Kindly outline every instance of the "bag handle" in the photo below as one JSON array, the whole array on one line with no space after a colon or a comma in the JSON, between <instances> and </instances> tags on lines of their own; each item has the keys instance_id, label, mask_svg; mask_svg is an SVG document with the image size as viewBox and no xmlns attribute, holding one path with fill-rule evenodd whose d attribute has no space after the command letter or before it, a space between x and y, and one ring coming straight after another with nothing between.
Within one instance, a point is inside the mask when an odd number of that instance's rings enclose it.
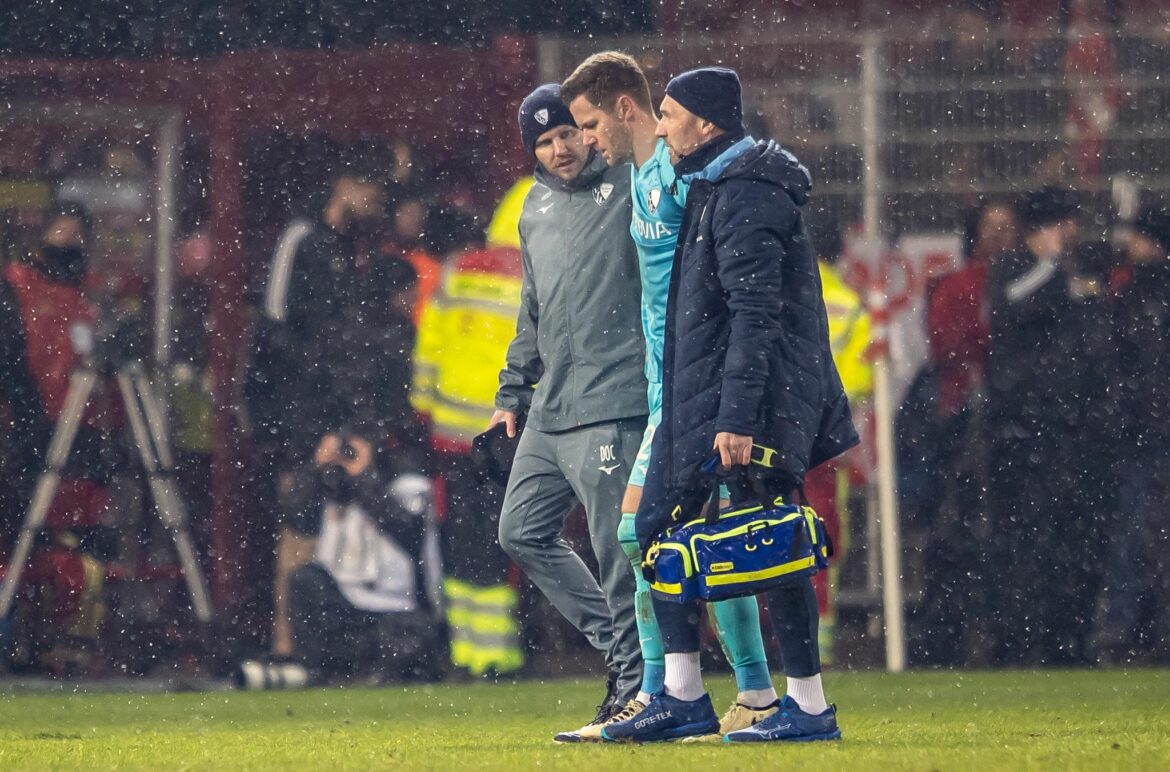
<instances>
[{"instance_id":1,"label":"bag handle","mask_svg":"<svg viewBox=\"0 0 1170 772\"><path fill-rule=\"evenodd\" d=\"M750 457L750 466L757 466L769 469L774 469L776 459L780 452L775 449L758 444L753 444ZM797 495L798 503L803 506L808 506L809 502L805 493L803 479L796 484L794 489ZM764 498L771 498L767 494Z\"/></svg>"},{"instance_id":2,"label":"bag handle","mask_svg":"<svg viewBox=\"0 0 1170 772\"><path fill-rule=\"evenodd\" d=\"M773 498L761 479L748 473L749 466L737 465L725 470L721 468L721 459L719 455L714 455L703 463L699 469L701 474L711 478L711 492L707 499L708 506L704 521L709 525L718 522L719 513L720 489L723 484L727 484L732 493L733 501L738 504L744 502L744 497L737 495L747 491L760 503L764 503Z\"/></svg>"}]
</instances>

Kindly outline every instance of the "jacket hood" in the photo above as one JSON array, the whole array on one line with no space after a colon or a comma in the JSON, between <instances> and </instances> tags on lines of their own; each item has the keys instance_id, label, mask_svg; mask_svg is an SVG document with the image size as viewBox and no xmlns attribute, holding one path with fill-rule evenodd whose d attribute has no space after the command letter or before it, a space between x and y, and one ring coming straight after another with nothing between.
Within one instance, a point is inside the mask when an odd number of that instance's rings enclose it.
<instances>
[{"instance_id":1,"label":"jacket hood","mask_svg":"<svg viewBox=\"0 0 1170 772\"><path fill-rule=\"evenodd\" d=\"M773 141L758 141L730 162L715 181L733 179L752 180L766 182L782 188L798 206L803 206L809 199L812 187L812 180L810 172L796 157Z\"/></svg>"},{"instance_id":2,"label":"jacket hood","mask_svg":"<svg viewBox=\"0 0 1170 772\"><path fill-rule=\"evenodd\" d=\"M536 181L551 189L563 192L571 192L591 187L604 173L608 167L604 158L590 147L588 158L578 176L572 180L567 181L547 171L541 164L537 163L534 174Z\"/></svg>"}]
</instances>

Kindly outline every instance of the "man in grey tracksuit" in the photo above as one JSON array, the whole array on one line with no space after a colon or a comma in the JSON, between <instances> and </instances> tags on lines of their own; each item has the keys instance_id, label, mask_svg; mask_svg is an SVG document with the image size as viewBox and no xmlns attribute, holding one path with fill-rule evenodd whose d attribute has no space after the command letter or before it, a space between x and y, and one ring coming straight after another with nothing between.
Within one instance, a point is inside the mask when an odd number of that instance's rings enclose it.
<instances>
[{"instance_id":1,"label":"man in grey tracksuit","mask_svg":"<svg viewBox=\"0 0 1170 772\"><path fill-rule=\"evenodd\" d=\"M639 310L640 289L636 248L629 234L631 206L629 169L608 167L604 159L584 147L581 135L560 99L559 85L538 87L523 103L519 116L522 138L537 160L536 181L524 203L519 227L523 262L523 288L517 330L501 374L492 424L506 422L511 436L519 416L527 414L507 489L500 521L500 543L554 605L605 656L610 672L609 692L597 719L604 720L621 711L639 689L642 664L634 614L634 579L617 538L625 482L639 447L648 411ZM600 566L600 584L560 535L564 519L576 499L586 510L592 546Z\"/></svg>"}]
</instances>

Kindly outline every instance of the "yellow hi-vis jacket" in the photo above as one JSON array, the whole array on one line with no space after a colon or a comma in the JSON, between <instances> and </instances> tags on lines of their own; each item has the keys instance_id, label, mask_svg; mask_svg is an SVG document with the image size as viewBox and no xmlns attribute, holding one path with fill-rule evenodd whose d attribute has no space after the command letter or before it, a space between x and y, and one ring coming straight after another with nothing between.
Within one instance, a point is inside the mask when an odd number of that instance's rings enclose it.
<instances>
[{"instance_id":1,"label":"yellow hi-vis jacket","mask_svg":"<svg viewBox=\"0 0 1170 772\"><path fill-rule=\"evenodd\" d=\"M430 418L432 425L432 443L437 449L458 452L469 451L472 438L484 430L493 413L500 368L515 332L521 293L521 258L518 250L504 246L466 253L447 264L436 291L424 308L418 330L414 359L414 380L411 397L414 409Z\"/></svg>"},{"instance_id":2,"label":"yellow hi-vis jacket","mask_svg":"<svg viewBox=\"0 0 1170 772\"><path fill-rule=\"evenodd\" d=\"M527 176L514 183L505 194L494 212L485 234L488 246L504 246L520 249L520 244L518 227L524 203L528 193L535 181L532 176Z\"/></svg>"},{"instance_id":3,"label":"yellow hi-vis jacket","mask_svg":"<svg viewBox=\"0 0 1170 772\"><path fill-rule=\"evenodd\" d=\"M820 274L825 305L827 311L831 349L848 399L852 404L872 393L872 364L864 357L871 339L870 318L857 293L847 286L837 273L825 261L819 261Z\"/></svg>"}]
</instances>

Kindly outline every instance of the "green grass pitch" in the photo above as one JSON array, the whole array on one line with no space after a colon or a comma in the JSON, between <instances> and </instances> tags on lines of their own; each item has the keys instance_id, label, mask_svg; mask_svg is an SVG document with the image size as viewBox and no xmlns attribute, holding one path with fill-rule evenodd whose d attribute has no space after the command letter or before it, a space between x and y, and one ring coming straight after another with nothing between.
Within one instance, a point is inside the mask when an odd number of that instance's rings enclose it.
<instances>
[{"instance_id":1,"label":"green grass pitch","mask_svg":"<svg viewBox=\"0 0 1170 772\"><path fill-rule=\"evenodd\" d=\"M222 692L162 694L0 694L0 769L435 769L648 770L672 772L689 769L732 770L966 770L1032 769L1087 770L1170 770L1170 672L1155 670L1110 671L834 673L825 676L829 698L837 703L845 739L839 743L751 746L558 746L551 742L552 733L586 721L598 696L598 682L567 681L255 693ZM730 677L720 674L708 677L719 710L734 696Z\"/></svg>"}]
</instances>

